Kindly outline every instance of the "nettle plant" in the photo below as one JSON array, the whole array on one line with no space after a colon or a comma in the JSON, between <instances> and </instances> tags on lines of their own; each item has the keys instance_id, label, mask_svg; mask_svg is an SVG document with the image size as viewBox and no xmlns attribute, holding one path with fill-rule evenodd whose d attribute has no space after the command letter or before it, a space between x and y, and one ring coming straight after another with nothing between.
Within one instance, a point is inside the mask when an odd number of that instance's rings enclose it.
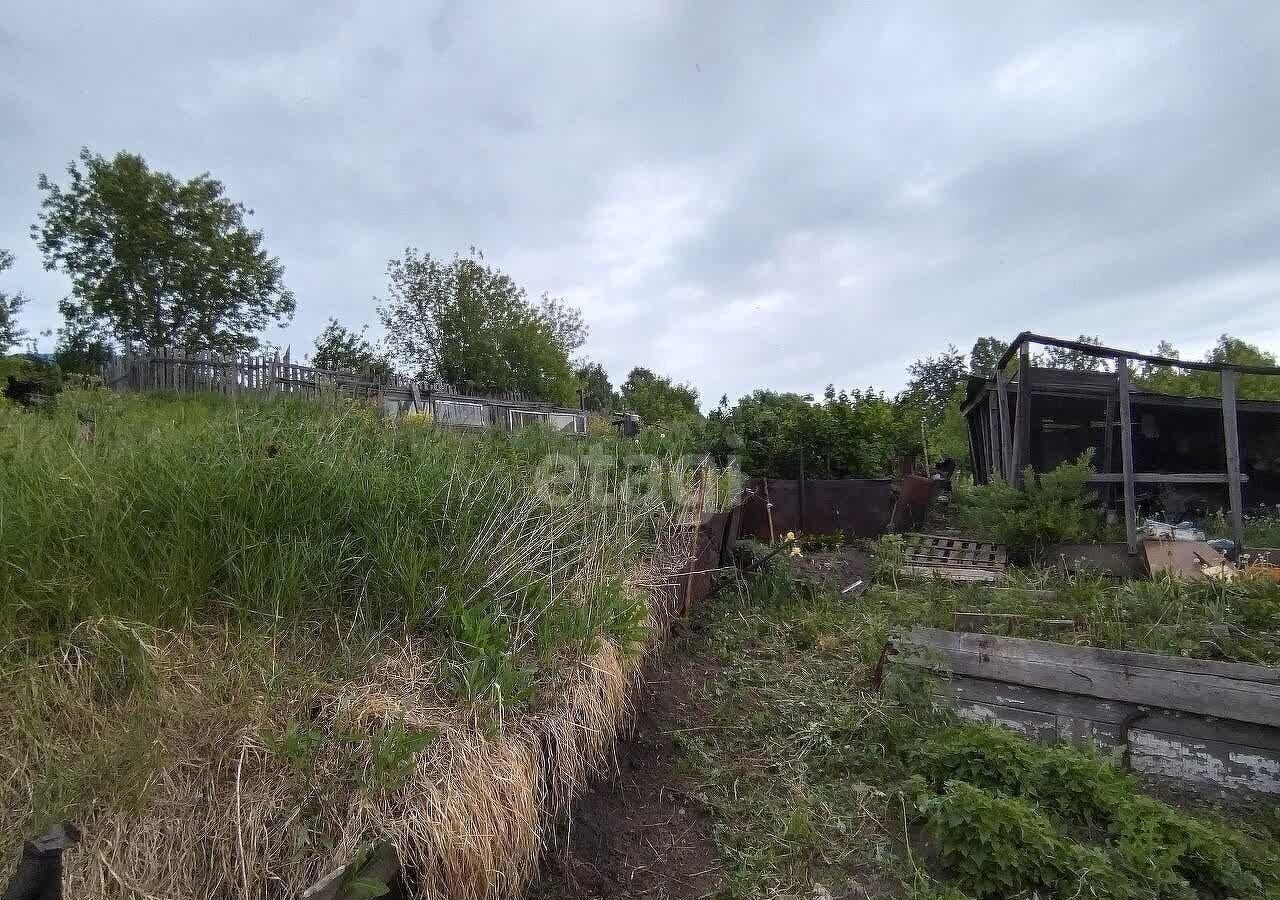
<instances>
[{"instance_id":1,"label":"nettle plant","mask_svg":"<svg viewBox=\"0 0 1280 900\"><path fill-rule=\"evenodd\" d=\"M1010 559L1021 564L1031 562L1051 544L1083 540L1095 530L1098 520L1095 496L1087 491L1087 482L1094 473L1092 466L1092 450L1088 450L1072 463L1065 463L1048 472L1037 473L1029 467L1023 472L1023 487L1018 488L999 478L988 484L975 486L964 494L964 511L978 526L1007 548Z\"/></svg>"}]
</instances>

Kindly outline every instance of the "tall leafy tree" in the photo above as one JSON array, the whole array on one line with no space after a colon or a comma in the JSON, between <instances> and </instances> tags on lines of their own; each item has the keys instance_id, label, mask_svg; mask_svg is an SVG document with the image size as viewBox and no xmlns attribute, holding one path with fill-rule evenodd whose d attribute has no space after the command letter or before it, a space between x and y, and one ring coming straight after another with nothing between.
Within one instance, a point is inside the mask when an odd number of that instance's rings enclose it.
<instances>
[{"instance_id":1,"label":"tall leafy tree","mask_svg":"<svg viewBox=\"0 0 1280 900\"><path fill-rule=\"evenodd\" d=\"M263 233L245 225L252 211L225 196L223 185L206 173L183 182L167 172L151 170L140 155L122 152L109 160L86 149L67 168L68 182L61 186L42 173L37 184L44 195L39 219L31 233L43 254L46 269L62 268L72 279L72 295L63 304L64 314L80 328L99 326L118 344L236 351L258 347L258 334L271 324L287 322L295 310L295 296L283 286L283 265L263 248Z\"/></svg>"},{"instance_id":2,"label":"tall leafy tree","mask_svg":"<svg viewBox=\"0 0 1280 900\"><path fill-rule=\"evenodd\" d=\"M25 333L17 324L17 317L27 300L20 292L11 294L0 290L0 355L24 339ZM6 250L0 249L0 274L12 267L14 260L13 254Z\"/></svg>"},{"instance_id":3,"label":"tall leafy tree","mask_svg":"<svg viewBox=\"0 0 1280 900\"><path fill-rule=\"evenodd\" d=\"M111 342L94 323L86 323L69 316L57 333L57 341L54 352L57 363L63 371L88 375L100 374L103 366L112 356Z\"/></svg>"},{"instance_id":4,"label":"tall leafy tree","mask_svg":"<svg viewBox=\"0 0 1280 900\"><path fill-rule=\"evenodd\" d=\"M905 422L910 423L913 442L924 447L931 461L946 456L959 460L968 459L968 443L963 419L958 412L964 397L968 371L965 355L953 346L949 346L944 352L915 361L908 366L908 381L904 390L898 395L897 402Z\"/></svg>"},{"instance_id":5,"label":"tall leafy tree","mask_svg":"<svg viewBox=\"0 0 1280 900\"><path fill-rule=\"evenodd\" d=\"M1218 373L1179 369L1144 364L1139 369L1134 380L1139 389L1160 393L1184 396L1221 397L1221 381ZM1243 340L1223 333L1203 361L1220 364L1277 366L1277 355ZM1238 378L1237 395L1242 399L1280 400L1280 375L1245 375ZM1168 341L1161 341L1155 351L1155 355L1171 358L1180 358L1178 351Z\"/></svg>"},{"instance_id":6,"label":"tall leafy tree","mask_svg":"<svg viewBox=\"0 0 1280 900\"><path fill-rule=\"evenodd\" d=\"M416 376L433 378L459 387L472 386L501 391L518 391L563 403L574 402L576 386L569 354L584 342L586 330L578 310L547 298L534 304L510 276L486 263L482 254L475 250L444 262L411 247L388 264L389 294L377 308L386 332L385 343L395 360Z\"/></svg>"},{"instance_id":7,"label":"tall leafy tree","mask_svg":"<svg viewBox=\"0 0 1280 900\"><path fill-rule=\"evenodd\" d=\"M965 356L953 346L949 346L944 352L915 361L908 366L908 379L906 387L898 397L898 401L908 413L922 421L928 429L936 428L943 420L947 405L957 401L963 392L968 373Z\"/></svg>"},{"instance_id":8,"label":"tall leafy tree","mask_svg":"<svg viewBox=\"0 0 1280 900\"><path fill-rule=\"evenodd\" d=\"M658 375L648 368L637 367L632 369L621 388L621 398L626 408L640 416L642 420L649 423L662 422L674 422L700 418L699 397L696 389L686 383L676 383L670 378Z\"/></svg>"},{"instance_id":9,"label":"tall leafy tree","mask_svg":"<svg viewBox=\"0 0 1280 900\"><path fill-rule=\"evenodd\" d=\"M994 372L1000 358L1009 347L1009 343L992 336L979 337L975 342L970 354L970 370L975 373L988 375Z\"/></svg>"},{"instance_id":10,"label":"tall leafy tree","mask_svg":"<svg viewBox=\"0 0 1280 900\"><path fill-rule=\"evenodd\" d=\"M386 356L364 336L368 326L364 326L358 331L347 328L331 317L315 340L311 361L318 368L359 373L380 380L386 380L392 373L392 368Z\"/></svg>"},{"instance_id":11,"label":"tall leafy tree","mask_svg":"<svg viewBox=\"0 0 1280 900\"><path fill-rule=\"evenodd\" d=\"M574 373L582 393L583 403L586 409L600 411L612 410L621 405L620 398L609 379L607 372L600 363L589 361L579 364Z\"/></svg>"}]
</instances>

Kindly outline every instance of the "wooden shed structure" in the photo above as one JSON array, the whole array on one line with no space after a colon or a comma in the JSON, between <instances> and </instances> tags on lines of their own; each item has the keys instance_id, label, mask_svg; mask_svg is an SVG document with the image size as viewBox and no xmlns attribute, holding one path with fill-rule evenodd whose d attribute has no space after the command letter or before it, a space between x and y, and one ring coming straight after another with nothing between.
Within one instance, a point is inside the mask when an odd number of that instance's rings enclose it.
<instances>
[{"instance_id":1,"label":"wooden shed structure","mask_svg":"<svg viewBox=\"0 0 1280 900\"><path fill-rule=\"evenodd\" d=\"M1117 496L1123 507L1129 551L1137 553L1137 511L1139 504L1160 502L1171 517L1180 518L1185 505L1227 509L1236 545L1242 547L1246 487L1251 506L1280 504L1280 402L1236 399L1239 375L1280 375L1280 367L1184 361L1023 332L1015 338L990 376L971 375L964 407L975 477L981 484L997 476L1018 484L1026 467L1045 472L1091 448L1098 473L1093 480L1109 499ZM1133 390L1130 366L1135 363L1214 372L1221 378L1221 397L1174 396ZM1112 371L1081 371L1033 367L1032 345L1059 347L1111 362Z\"/></svg>"}]
</instances>

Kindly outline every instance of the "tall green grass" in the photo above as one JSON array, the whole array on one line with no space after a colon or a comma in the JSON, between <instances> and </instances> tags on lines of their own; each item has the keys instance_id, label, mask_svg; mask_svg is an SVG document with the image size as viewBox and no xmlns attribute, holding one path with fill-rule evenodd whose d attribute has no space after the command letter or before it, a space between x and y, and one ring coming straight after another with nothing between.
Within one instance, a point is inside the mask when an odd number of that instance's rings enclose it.
<instances>
[{"instance_id":1,"label":"tall green grass","mask_svg":"<svg viewBox=\"0 0 1280 900\"><path fill-rule=\"evenodd\" d=\"M414 422L392 425L360 405L69 392L52 411L31 413L8 406L0 411L0 640L10 651L33 652L61 639L80 622L104 617L160 625L233 618L339 617L362 626L438 632L480 668L462 680L487 683L497 676L495 663L514 649L549 656L568 640L584 647L603 634L631 641L645 607L620 581L639 553L653 548L675 511L663 498L599 508L578 488L553 507L539 495L536 472L548 452L577 452L578 446L545 431L461 435ZM95 437L83 439L81 421L94 420Z\"/></svg>"}]
</instances>

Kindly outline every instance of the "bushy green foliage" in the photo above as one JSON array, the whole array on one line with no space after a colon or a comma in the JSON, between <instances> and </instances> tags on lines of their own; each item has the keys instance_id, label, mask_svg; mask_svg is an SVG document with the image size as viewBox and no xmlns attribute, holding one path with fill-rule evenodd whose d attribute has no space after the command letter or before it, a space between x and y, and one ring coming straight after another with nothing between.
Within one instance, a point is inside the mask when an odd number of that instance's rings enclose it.
<instances>
[{"instance_id":1,"label":"bushy green foliage","mask_svg":"<svg viewBox=\"0 0 1280 900\"><path fill-rule=\"evenodd\" d=\"M1024 473L1024 487L1018 488L998 478L985 485L977 485L957 497L961 515L967 517L994 540L1006 545L1011 560L1022 563L1030 562L1050 544L1081 540L1095 528L1097 521L1094 496L1086 491L1086 483L1093 473L1091 450L1072 463L1065 463L1046 473L1035 473L1029 466Z\"/></svg>"},{"instance_id":2,"label":"bushy green foliage","mask_svg":"<svg viewBox=\"0 0 1280 900\"><path fill-rule=\"evenodd\" d=\"M294 295L283 286L283 265L263 249L263 234L245 224L252 210L225 197L223 185L206 173L182 182L169 173L150 169L142 156L121 151L109 159L85 149L68 167L65 187L42 174L38 184L44 195L34 237L49 268L60 267L72 280L72 294L59 305L66 319L79 330L102 326L117 343L154 347L162 346L230 352L258 347L258 334L269 325L290 319L295 307Z\"/></svg>"},{"instance_id":3,"label":"bushy green foliage","mask_svg":"<svg viewBox=\"0 0 1280 900\"><path fill-rule=\"evenodd\" d=\"M648 424L686 422L701 419L698 391L689 384L675 382L670 378L656 374L648 368L637 367L632 369L620 389L620 398L625 409L638 415Z\"/></svg>"},{"instance_id":4,"label":"bushy green foliage","mask_svg":"<svg viewBox=\"0 0 1280 900\"><path fill-rule=\"evenodd\" d=\"M27 299L20 292L12 294L0 290L0 354L6 353L13 346L19 343L27 333L18 326L18 316ZM14 257L8 250L0 249L0 274L12 267Z\"/></svg>"},{"instance_id":5,"label":"bushy green foliage","mask_svg":"<svg viewBox=\"0 0 1280 900\"><path fill-rule=\"evenodd\" d=\"M1108 762L1067 746L1037 747L1012 731L973 725L963 725L946 729L931 737L913 757L913 768L932 782L934 790L941 790L944 782L955 779L1028 799L1061 819L1083 828L1106 825L1122 798L1133 793L1132 780Z\"/></svg>"},{"instance_id":6,"label":"bushy green foliage","mask_svg":"<svg viewBox=\"0 0 1280 900\"><path fill-rule=\"evenodd\" d=\"M331 317L316 339L310 362L318 368L358 373L377 381L384 381L392 375L392 366L385 354L365 337L367 325L356 331L345 327Z\"/></svg>"},{"instance_id":7,"label":"bushy green foliage","mask_svg":"<svg viewBox=\"0 0 1280 900\"><path fill-rule=\"evenodd\" d=\"M389 292L377 309L386 333L384 341L393 358L408 374L436 379L455 386L519 392L565 405L575 402L576 386L569 355L585 341L586 329L579 311L548 297L535 301L507 274L486 262L478 250L445 261L411 248L388 263Z\"/></svg>"},{"instance_id":8,"label":"bushy green foliage","mask_svg":"<svg viewBox=\"0 0 1280 900\"><path fill-rule=\"evenodd\" d=\"M1049 891L1051 896L1134 897L1142 895L1125 889L1102 854L1062 839L1051 821L1025 800L989 791L960 780L947 781L941 794L918 793L915 808L922 814L931 837L937 842L942 862L961 888L979 898L1007 898L1035 890Z\"/></svg>"},{"instance_id":9,"label":"bushy green foliage","mask_svg":"<svg viewBox=\"0 0 1280 900\"><path fill-rule=\"evenodd\" d=\"M40 406L52 403L63 389L64 381L62 370L56 363L51 363L29 355L18 354L0 359L0 404L6 400L26 406Z\"/></svg>"},{"instance_id":10,"label":"bushy green foliage","mask_svg":"<svg viewBox=\"0 0 1280 900\"><path fill-rule=\"evenodd\" d=\"M914 361L907 368L908 379L903 391L896 397L896 404L909 428L912 444L918 443L932 462L947 456L963 464L968 458L967 426L960 412L968 373L964 354L950 345L943 353Z\"/></svg>"},{"instance_id":11,"label":"bushy green foliage","mask_svg":"<svg viewBox=\"0 0 1280 900\"><path fill-rule=\"evenodd\" d=\"M836 391L829 385L820 403L803 395L758 391L742 398L731 408L725 400L707 417L705 447L721 461L735 456L746 474L759 477L798 478L803 455L806 478L850 478L886 476L892 461L908 446L918 446L918 440L911 437L912 428L892 401L876 391Z\"/></svg>"},{"instance_id":12,"label":"bushy green foliage","mask_svg":"<svg viewBox=\"0 0 1280 900\"><path fill-rule=\"evenodd\" d=\"M1139 792L1135 780L1090 754L1069 746L1037 747L1014 733L985 726L968 725L942 729L928 736L910 757L917 772L913 790L922 815L961 887L980 896L1003 896L1038 888L1050 888L1059 896L1130 897L1196 897L1200 891L1217 896L1261 897L1264 886L1280 878L1280 854L1219 823L1189 815ZM1097 838L1097 848L1084 845Z\"/></svg>"},{"instance_id":13,"label":"bushy green foliage","mask_svg":"<svg viewBox=\"0 0 1280 900\"><path fill-rule=\"evenodd\" d=\"M1221 397L1221 381L1218 373L1153 366L1148 364L1142 366L1135 376L1134 383L1139 389L1160 393L1183 396ZM1205 357L1205 363L1277 366L1276 355L1239 338L1223 334ZM1244 375L1238 378L1237 395L1240 399L1280 399L1280 375ZM1155 352L1159 356L1178 359L1179 353L1168 342L1162 342Z\"/></svg>"},{"instance_id":14,"label":"bushy green foliage","mask_svg":"<svg viewBox=\"0 0 1280 900\"><path fill-rule=\"evenodd\" d=\"M622 406L621 397L614 388L603 365L593 361L584 361L575 368L574 375L581 393L582 403L585 409L594 411L611 412L620 410Z\"/></svg>"}]
</instances>

